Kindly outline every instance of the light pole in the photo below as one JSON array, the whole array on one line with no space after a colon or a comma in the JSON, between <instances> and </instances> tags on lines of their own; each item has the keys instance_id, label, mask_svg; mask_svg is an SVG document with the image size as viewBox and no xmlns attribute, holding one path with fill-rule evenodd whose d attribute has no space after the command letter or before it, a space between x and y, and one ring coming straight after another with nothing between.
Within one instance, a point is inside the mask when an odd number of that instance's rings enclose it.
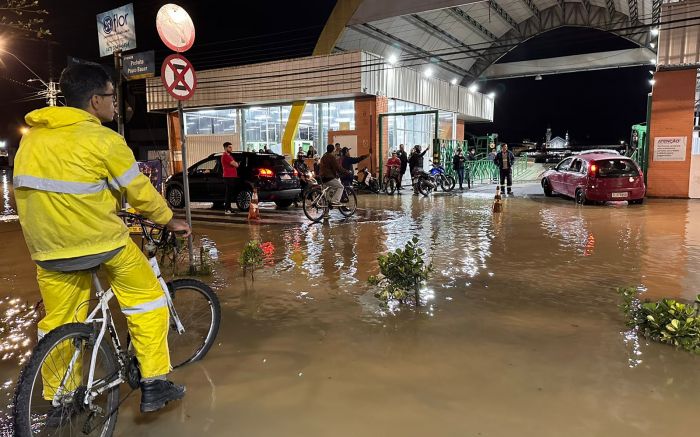
<instances>
[{"instance_id":1,"label":"light pole","mask_svg":"<svg viewBox=\"0 0 700 437\"><path fill-rule=\"evenodd\" d=\"M56 82L50 81L47 83L35 72L18 57L12 53L0 47L0 53L4 53L9 55L16 60L36 77L36 79L30 79L29 81L38 81L47 89L41 93L47 97L47 104L50 106L56 106L57 100L58 91Z\"/></svg>"}]
</instances>

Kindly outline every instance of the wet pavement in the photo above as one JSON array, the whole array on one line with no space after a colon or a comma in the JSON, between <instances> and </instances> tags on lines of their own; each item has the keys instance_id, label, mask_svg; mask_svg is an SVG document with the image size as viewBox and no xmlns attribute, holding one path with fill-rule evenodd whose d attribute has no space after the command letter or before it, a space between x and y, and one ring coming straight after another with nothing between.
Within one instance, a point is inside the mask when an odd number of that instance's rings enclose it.
<instances>
[{"instance_id":1,"label":"wet pavement","mask_svg":"<svg viewBox=\"0 0 700 437\"><path fill-rule=\"evenodd\" d=\"M692 224L700 217L700 202L652 199L640 206L628 207L625 203L580 207L570 200L542 197L536 185L516 186L515 196L505 199L503 214L492 215L492 188L429 197L360 195L358 207L373 212L366 217L345 221L333 214L328 224L289 223L195 229L216 257L214 274L209 280L222 301L223 321L217 342L203 362L176 371L171 378L188 386L187 398L159 413L142 417L138 412L138 393L132 395L119 412L116 436L238 435L243 436L682 436L694 431L700 381L700 358L626 333L614 287L635 286L645 289L645 296L694 299L700 277L700 230ZM34 272L13 208L8 182L0 175L0 194L8 193L0 222L0 327L12 326L0 336L0 389L3 407L9 403L21 362L35 337L30 307L39 299ZM390 312L378 305L366 278L378 272L377 255L404 245L415 234L436 268L423 293L427 305ZM255 273L255 282L243 278L237 259L246 241L255 238L265 243L266 267Z\"/></svg>"}]
</instances>

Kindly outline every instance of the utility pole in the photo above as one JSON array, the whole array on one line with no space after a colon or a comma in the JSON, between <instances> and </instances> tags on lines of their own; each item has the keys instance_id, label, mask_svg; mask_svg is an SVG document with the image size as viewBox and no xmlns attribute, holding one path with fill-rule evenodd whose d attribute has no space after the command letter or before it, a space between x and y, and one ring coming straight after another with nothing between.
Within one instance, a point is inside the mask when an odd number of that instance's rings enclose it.
<instances>
[{"instance_id":1,"label":"utility pole","mask_svg":"<svg viewBox=\"0 0 700 437\"><path fill-rule=\"evenodd\" d=\"M115 88L117 103L117 117L116 117L118 132L121 136L124 136L124 113L123 108L124 108L122 92L123 83L122 78L122 54L121 50L116 50L113 52L114 56L114 66L118 79Z\"/></svg>"}]
</instances>

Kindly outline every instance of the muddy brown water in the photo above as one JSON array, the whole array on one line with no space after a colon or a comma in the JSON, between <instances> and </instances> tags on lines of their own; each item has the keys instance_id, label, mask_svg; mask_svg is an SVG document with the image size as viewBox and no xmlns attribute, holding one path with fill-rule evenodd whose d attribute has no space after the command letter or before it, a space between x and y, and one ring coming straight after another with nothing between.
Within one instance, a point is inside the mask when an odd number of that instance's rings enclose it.
<instances>
[{"instance_id":1,"label":"muddy brown water","mask_svg":"<svg viewBox=\"0 0 700 437\"><path fill-rule=\"evenodd\" d=\"M502 215L493 217L489 195L464 194L429 198L360 196L360 207L374 210L369 219L344 221L334 215L327 225L236 226L228 228L197 228L197 234L217 257L211 283L221 297L224 320L215 346L204 361L172 373L172 379L187 384L187 398L151 416L138 415L138 393L134 393L120 410L116 435L125 436L237 435L242 436L681 436L694 431L700 392L700 360L694 356L626 333L614 287L631 285L643 288L647 297L675 297L691 301L698 291L700 232L693 224L700 214L700 202L654 199L637 208L623 204L577 208L572 201L535 196L508 198ZM35 273L9 199L0 220L0 318L13 329L0 338L0 394L2 407L8 406L21 363L34 341L35 327L23 306L38 301ZM379 306L366 279L377 272L377 255L401 246L415 233L435 265L435 272L424 289L425 306L388 311ZM255 273L255 282L243 279L237 260L243 245L253 237L267 243L267 267ZM0 190L10 191L7 181Z\"/></svg>"}]
</instances>

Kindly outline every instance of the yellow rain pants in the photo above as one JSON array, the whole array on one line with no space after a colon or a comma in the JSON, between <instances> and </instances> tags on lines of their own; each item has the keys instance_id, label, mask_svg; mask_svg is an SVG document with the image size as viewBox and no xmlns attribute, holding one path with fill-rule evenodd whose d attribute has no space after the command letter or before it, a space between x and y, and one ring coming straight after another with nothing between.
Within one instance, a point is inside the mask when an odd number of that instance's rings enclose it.
<instances>
[{"instance_id":1,"label":"yellow rain pants","mask_svg":"<svg viewBox=\"0 0 700 437\"><path fill-rule=\"evenodd\" d=\"M169 314L164 293L145 256L130 238L123 250L101 266L107 274L112 289L126 318L132 342L143 379L167 374L170 370L170 361L167 340L169 325ZM49 271L37 266L37 277L47 316L40 321L38 325L40 336L66 323L83 322L87 317L88 305L83 303L90 299L92 280L91 273L86 271L68 273ZM44 383L44 398L48 400L52 399L64 376L66 369L56 371L57 363L69 363L75 348L66 343L65 347L57 348L47 359L41 371ZM77 365L74 374L68 379L77 383L67 383L64 389L71 391L83 384L80 374L82 370ZM110 341L106 336L103 341Z\"/></svg>"}]
</instances>

